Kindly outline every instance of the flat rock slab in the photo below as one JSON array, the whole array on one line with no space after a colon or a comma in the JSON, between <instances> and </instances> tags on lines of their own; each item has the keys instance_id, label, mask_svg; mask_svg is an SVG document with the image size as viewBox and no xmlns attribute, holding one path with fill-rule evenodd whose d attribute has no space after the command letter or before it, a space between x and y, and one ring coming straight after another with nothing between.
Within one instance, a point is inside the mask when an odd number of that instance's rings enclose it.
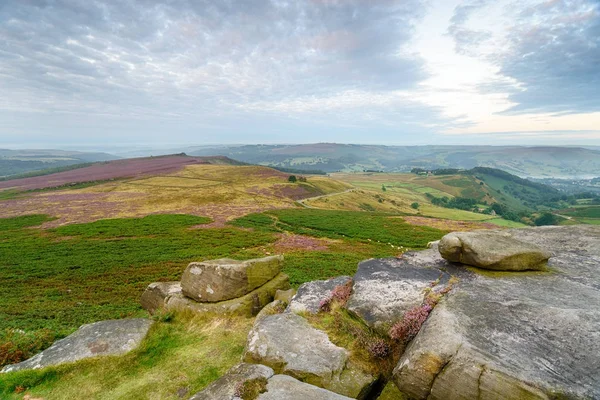
<instances>
[{"instance_id":1,"label":"flat rock slab","mask_svg":"<svg viewBox=\"0 0 600 400\"><path fill-rule=\"evenodd\" d=\"M259 379L270 379L274 374L272 369L263 365L242 363L233 367L223 376L206 387L205 389L191 397L189 400L234 400L239 393L240 386L247 382Z\"/></svg>"},{"instance_id":2,"label":"flat rock slab","mask_svg":"<svg viewBox=\"0 0 600 400\"><path fill-rule=\"evenodd\" d=\"M516 239L510 232L502 231L490 231L482 230L471 232L455 232L445 235L438 244L439 251L442 257L452 262L457 262L485 269L505 271L543 270L552 254L532 243Z\"/></svg>"},{"instance_id":3,"label":"flat rock slab","mask_svg":"<svg viewBox=\"0 0 600 400\"><path fill-rule=\"evenodd\" d=\"M73 362L93 357L124 354L136 348L146 335L154 321L146 319L124 319L120 320L107 320L81 326L76 332L56 342L52 346L31 358L20 363L6 366L2 370L2 372L9 372L32 369L37 369L60 364Z\"/></svg>"},{"instance_id":4,"label":"flat rock slab","mask_svg":"<svg viewBox=\"0 0 600 400\"><path fill-rule=\"evenodd\" d=\"M268 282L281 272L283 256L277 255L261 258L242 261L230 259L222 259L190 263L183 274L181 282L182 290L184 295L200 302L218 302L241 297Z\"/></svg>"},{"instance_id":5,"label":"flat rock slab","mask_svg":"<svg viewBox=\"0 0 600 400\"><path fill-rule=\"evenodd\" d=\"M377 379L353 367L348 361L349 351L333 344L325 333L312 327L305 319L293 313L285 313L267 316L257 322L249 334L243 361L270 366L277 373L289 375L304 382L355 398L363 398Z\"/></svg>"},{"instance_id":6,"label":"flat rock slab","mask_svg":"<svg viewBox=\"0 0 600 400\"><path fill-rule=\"evenodd\" d=\"M600 262L600 227L569 226L537 229L510 230L512 236L550 248L556 255L548 260L549 272L485 272L474 274L471 279L462 281L433 311L419 333L406 350L394 371L393 380L403 393L414 399L462 399L475 398L530 399L569 398L577 399L600 398L600 361Z\"/></svg>"},{"instance_id":7,"label":"flat rock slab","mask_svg":"<svg viewBox=\"0 0 600 400\"><path fill-rule=\"evenodd\" d=\"M242 297L226 301L211 303L198 302L185 296L182 292L172 294L165 298L164 309L168 311L179 311L188 310L194 313L199 314L234 315L238 315L251 317L257 315L263 307L270 303L273 299L277 290L285 290L290 288L289 278L286 274L280 273L276 277L265 284Z\"/></svg>"},{"instance_id":8,"label":"flat rock slab","mask_svg":"<svg viewBox=\"0 0 600 400\"><path fill-rule=\"evenodd\" d=\"M300 313L306 313L315 314L319 312L319 306L321 301L329 297L333 289L337 286L344 285L353 278L346 276L341 276L336 278L327 280L320 280L308 282L303 284L299 287L297 292L291 300L286 310L287 312Z\"/></svg>"},{"instance_id":9,"label":"flat rock slab","mask_svg":"<svg viewBox=\"0 0 600 400\"><path fill-rule=\"evenodd\" d=\"M348 310L362 319L366 324L386 335L392 324L401 319L407 311L422 304L428 288L431 289L433 284L437 283L432 289L440 291L447 286L450 275L436 268L431 268L413 265L410 261L402 258L390 258L386 259L374 259L361 262L354 277L354 283L353 292L347 305Z\"/></svg>"},{"instance_id":10,"label":"flat rock slab","mask_svg":"<svg viewBox=\"0 0 600 400\"><path fill-rule=\"evenodd\" d=\"M286 375L276 375L268 380L267 387L267 392L260 394L257 399L260 400L349 400L351 398L305 383Z\"/></svg>"}]
</instances>

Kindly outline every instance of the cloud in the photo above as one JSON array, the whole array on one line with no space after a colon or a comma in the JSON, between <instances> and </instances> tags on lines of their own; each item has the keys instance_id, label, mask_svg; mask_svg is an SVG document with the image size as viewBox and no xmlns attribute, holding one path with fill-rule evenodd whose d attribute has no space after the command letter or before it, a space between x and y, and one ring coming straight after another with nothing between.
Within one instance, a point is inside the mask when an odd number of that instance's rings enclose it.
<instances>
[{"instance_id":1,"label":"cloud","mask_svg":"<svg viewBox=\"0 0 600 400\"><path fill-rule=\"evenodd\" d=\"M489 82L481 86L482 91L492 91L509 93L508 100L513 104L504 114L543 113L586 113L600 110L600 38L600 3L595 0L577 0L563 1L553 0L531 1L504 2L499 21L488 21L491 28L479 30L468 27L477 24L477 18L486 13L492 5L500 2L477 1L467 6L457 7L449 31L455 41L457 50L469 55L482 58L498 68L498 75L510 81ZM492 29L503 24L503 31Z\"/></svg>"},{"instance_id":2,"label":"cloud","mask_svg":"<svg viewBox=\"0 0 600 400\"><path fill-rule=\"evenodd\" d=\"M0 101L0 108L48 112L65 112L102 113L135 117L208 113L219 114L259 101L279 102L311 96L328 97L350 90L385 92L413 88L424 77L422 60L416 55L404 52L414 24L425 10L418 0L401 1L381 0L369 3L362 1L282 1L244 0L223 2L182 0L164 2L144 0L122 2L77 0L5 1L0 9L0 39L5 43L0 50L0 89L12 95Z\"/></svg>"}]
</instances>

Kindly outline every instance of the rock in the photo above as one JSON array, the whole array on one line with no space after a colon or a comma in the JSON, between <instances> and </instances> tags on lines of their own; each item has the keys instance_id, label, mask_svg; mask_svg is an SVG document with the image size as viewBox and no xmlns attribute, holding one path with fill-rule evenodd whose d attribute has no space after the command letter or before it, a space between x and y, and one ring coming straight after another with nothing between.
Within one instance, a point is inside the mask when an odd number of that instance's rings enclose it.
<instances>
[{"instance_id":1,"label":"rock","mask_svg":"<svg viewBox=\"0 0 600 400\"><path fill-rule=\"evenodd\" d=\"M454 232L446 235L440 241L438 247L442 257L452 262L457 262L485 269L507 271L538 270L544 270L547 260L551 257L551 253L542 249L534 244L516 239L507 231L486 231L482 230L473 232Z\"/></svg>"},{"instance_id":2,"label":"rock","mask_svg":"<svg viewBox=\"0 0 600 400\"><path fill-rule=\"evenodd\" d=\"M500 398L505 399L600 398L600 364L598 360L600 349L600 227L570 226L514 230L509 231L512 237L552 249L557 254L548 261L550 272L482 272L460 282L432 312L418 334L405 351L394 371L393 379L400 391L412 399L443 399Z\"/></svg>"},{"instance_id":3,"label":"rock","mask_svg":"<svg viewBox=\"0 0 600 400\"><path fill-rule=\"evenodd\" d=\"M280 314L285 311L286 305L283 301L279 300L274 300L274 301L266 305L256 316L255 320L255 324L262 319L270 315Z\"/></svg>"},{"instance_id":4,"label":"rock","mask_svg":"<svg viewBox=\"0 0 600 400\"><path fill-rule=\"evenodd\" d=\"M373 259L364 261L359 264L357 272L354 277L354 283L353 292L347 304L347 310L361 318L366 324L382 333L386 334L393 323L401 319L405 312L422 304L428 288L432 288L432 283L439 282L433 289L439 291L446 287L450 277L447 273L435 268L426 268L413 265L404 259L389 258L387 259Z\"/></svg>"},{"instance_id":5,"label":"rock","mask_svg":"<svg viewBox=\"0 0 600 400\"><path fill-rule=\"evenodd\" d=\"M277 290L290 288L288 275L281 273L267 283L242 297L226 301L211 303L204 303L195 301L183 295L183 293L175 293L166 298L164 309L168 311L180 311L187 310L197 314L237 315L251 317L257 315L261 309L272 301Z\"/></svg>"},{"instance_id":6,"label":"rock","mask_svg":"<svg viewBox=\"0 0 600 400\"><path fill-rule=\"evenodd\" d=\"M231 400L240 394L240 388L244 383L261 379L270 379L274 374L272 369L263 365L242 363L233 367L223 376L206 387L205 389L191 397L189 400Z\"/></svg>"},{"instance_id":7,"label":"rock","mask_svg":"<svg viewBox=\"0 0 600 400\"><path fill-rule=\"evenodd\" d=\"M184 295L200 302L218 302L241 297L268 282L280 273L284 256L279 255L242 261L230 259L222 259L190 263L184 272L181 282L182 290Z\"/></svg>"},{"instance_id":8,"label":"rock","mask_svg":"<svg viewBox=\"0 0 600 400\"><path fill-rule=\"evenodd\" d=\"M164 306L170 296L181 293L181 287L180 282L156 282L150 284L143 293L140 301L142 307L151 313L153 313Z\"/></svg>"},{"instance_id":9,"label":"rock","mask_svg":"<svg viewBox=\"0 0 600 400\"><path fill-rule=\"evenodd\" d=\"M258 396L257 400L343 400L348 400L352 398L343 396L327 390L305 383L286 375L276 375L268 380L267 388L267 392L263 393Z\"/></svg>"},{"instance_id":10,"label":"rock","mask_svg":"<svg viewBox=\"0 0 600 400\"><path fill-rule=\"evenodd\" d=\"M314 328L303 318L293 313L284 313L266 317L256 322L249 335L243 360L247 362L258 363L270 366L278 373L289 375L304 382L355 398L364 398L368 393L376 378L361 371L348 362L349 355L348 351L331 343L328 337L325 333Z\"/></svg>"},{"instance_id":11,"label":"rock","mask_svg":"<svg viewBox=\"0 0 600 400\"><path fill-rule=\"evenodd\" d=\"M287 312L300 313L308 313L315 314L319 312L319 308L320 302L330 296L332 290L337 286L343 285L353 278L347 276L341 276L333 279L313 281L302 284L298 289L297 293L291 300L286 310Z\"/></svg>"},{"instance_id":12,"label":"rock","mask_svg":"<svg viewBox=\"0 0 600 400\"><path fill-rule=\"evenodd\" d=\"M283 290L278 290L275 295L275 300L280 300L286 304L289 304L291 300L296 293L296 290L292 288L293 289Z\"/></svg>"},{"instance_id":13,"label":"rock","mask_svg":"<svg viewBox=\"0 0 600 400\"><path fill-rule=\"evenodd\" d=\"M136 348L146 335L153 322L147 319L124 319L120 320L107 320L81 326L76 332L56 342L47 349L29 359L22 362L4 367L1 372L10 372L23 370L36 369L73 362L92 357L124 354Z\"/></svg>"}]
</instances>

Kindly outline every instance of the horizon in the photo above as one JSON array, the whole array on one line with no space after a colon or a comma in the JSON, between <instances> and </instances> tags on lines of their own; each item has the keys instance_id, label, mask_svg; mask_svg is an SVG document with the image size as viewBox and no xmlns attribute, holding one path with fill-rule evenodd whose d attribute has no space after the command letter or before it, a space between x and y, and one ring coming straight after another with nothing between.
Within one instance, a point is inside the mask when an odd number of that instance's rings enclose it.
<instances>
[{"instance_id":1,"label":"horizon","mask_svg":"<svg viewBox=\"0 0 600 400\"><path fill-rule=\"evenodd\" d=\"M206 2L191 3L181 0L120 3L98 0L88 2L60 0L24 2L9 0L0 5L0 90L11 95L0 98L0 148L75 148L141 146L149 148L203 145L274 144L329 142L395 146L466 145L581 147L600 145L600 3L594 0L559 1L539 0L489 2L478 0L386 0L372 4L357 0L235 1L226 4Z\"/></svg>"}]
</instances>

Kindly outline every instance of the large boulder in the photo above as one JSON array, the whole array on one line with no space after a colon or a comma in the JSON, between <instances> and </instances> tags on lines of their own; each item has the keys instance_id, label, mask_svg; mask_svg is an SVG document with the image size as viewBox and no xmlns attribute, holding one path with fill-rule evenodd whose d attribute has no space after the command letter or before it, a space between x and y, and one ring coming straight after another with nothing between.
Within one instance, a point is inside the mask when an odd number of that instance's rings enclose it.
<instances>
[{"instance_id":1,"label":"large boulder","mask_svg":"<svg viewBox=\"0 0 600 400\"><path fill-rule=\"evenodd\" d=\"M320 280L308 282L303 284L299 287L297 292L292 298L286 310L287 312L317 314L319 311L321 301L329 297L332 291L336 286L340 286L345 284L353 278L346 276L341 276L339 277L327 280Z\"/></svg>"},{"instance_id":2,"label":"large boulder","mask_svg":"<svg viewBox=\"0 0 600 400\"><path fill-rule=\"evenodd\" d=\"M448 234L441 239L438 245L441 256L451 262L457 262L485 269L509 271L536 270L544 270L547 260L551 257L551 253L532 243L519 240L513 237L508 231L486 231L482 230L471 232L455 232Z\"/></svg>"},{"instance_id":3,"label":"large boulder","mask_svg":"<svg viewBox=\"0 0 600 400\"><path fill-rule=\"evenodd\" d=\"M393 323L401 319L407 311L422 304L427 292L431 290L436 291L443 290L447 285L451 275L436 268L416 266L404 258L389 258L387 259L372 259L361 262L354 277L353 292L347 304L347 309L359 317L369 326L385 334Z\"/></svg>"},{"instance_id":4,"label":"large boulder","mask_svg":"<svg viewBox=\"0 0 600 400\"><path fill-rule=\"evenodd\" d=\"M350 400L350 397L343 396L316 386L305 383L286 375L276 375L268 380L266 392L259 395L257 400L344 400Z\"/></svg>"},{"instance_id":5,"label":"large boulder","mask_svg":"<svg viewBox=\"0 0 600 400\"><path fill-rule=\"evenodd\" d=\"M60 364L73 362L93 357L124 354L136 348L146 335L153 322L152 320L140 319L107 320L81 326L76 332L56 342L52 346L31 358L22 362L4 367L1 372L9 372L32 369L37 369Z\"/></svg>"},{"instance_id":6,"label":"large boulder","mask_svg":"<svg viewBox=\"0 0 600 400\"><path fill-rule=\"evenodd\" d=\"M278 373L289 375L304 382L314 385L354 398L364 398L370 391L377 378L363 372L349 361L349 351L333 344L325 333L312 327L305 319L293 313L286 313L267 316L258 321L249 334L243 361L263 364L271 367Z\"/></svg>"},{"instance_id":7,"label":"large boulder","mask_svg":"<svg viewBox=\"0 0 600 400\"><path fill-rule=\"evenodd\" d=\"M252 385L252 383L259 383L263 380L265 381L275 375L272 369L263 365L242 363L233 367L223 376L206 387L205 389L191 397L189 400L231 400L241 395L246 385Z\"/></svg>"},{"instance_id":8,"label":"large boulder","mask_svg":"<svg viewBox=\"0 0 600 400\"><path fill-rule=\"evenodd\" d=\"M263 258L241 261L230 259L222 259L190 263L185 270L181 280L182 291L184 295L200 302L218 302L241 297L271 280L281 272L283 256L278 255Z\"/></svg>"},{"instance_id":9,"label":"large boulder","mask_svg":"<svg viewBox=\"0 0 600 400\"><path fill-rule=\"evenodd\" d=\"M290 288L289 278L286 274L280 273L273 279L242 297L224 301L211 303L198 302L187 297L182 292L174 293L166 297L163 308L168 311L182 311L187 310L197 314L238 315L250 317L257 315L264 306L270 303L273 299L277 290L285 290Z\"/></svg>"},{"instance_id":10,"label":"large boulder","mask_svg":"<svg viewBox=\"0 0 600 400\"><path fill-rule=\"evenodd\" d=\"M575 226L514 230L508 231L511 237L551 249L556 255L548 260L549 272L469 272L471 278L462 280L432 312L416 337L410 344L394 370L393 379L401 392L413 399L443 399L496 398L501 399L600 398L600 364L598 360L600 349L600 227Z\"/></svg>"}]
</instances>

